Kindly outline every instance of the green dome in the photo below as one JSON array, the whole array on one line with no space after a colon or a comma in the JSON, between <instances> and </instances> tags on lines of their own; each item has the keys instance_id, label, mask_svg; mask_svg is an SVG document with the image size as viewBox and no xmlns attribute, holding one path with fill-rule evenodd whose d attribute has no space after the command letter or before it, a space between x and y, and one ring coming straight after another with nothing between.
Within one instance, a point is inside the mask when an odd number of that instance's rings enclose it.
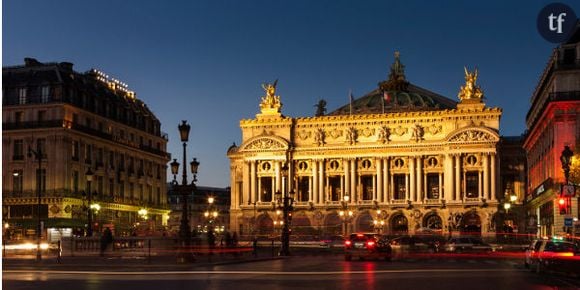
<instances>
[{"instance_id":1,"label":"green dome","mask_svg":"<svg viewBox=\"0 0 580 290\"><path fill-rule=\"evenodd\" d=\"M457 102L430 91L411 84L406 79L404 71L405 67L401 62L399 53L395 51L395 60L391 67L388 79L379 83L378 88L367 94L347 104L328 114L329 115L370 114L375 114L395 112L423 111L453 109L457 107Z\"/></svg>"}]
</instances>

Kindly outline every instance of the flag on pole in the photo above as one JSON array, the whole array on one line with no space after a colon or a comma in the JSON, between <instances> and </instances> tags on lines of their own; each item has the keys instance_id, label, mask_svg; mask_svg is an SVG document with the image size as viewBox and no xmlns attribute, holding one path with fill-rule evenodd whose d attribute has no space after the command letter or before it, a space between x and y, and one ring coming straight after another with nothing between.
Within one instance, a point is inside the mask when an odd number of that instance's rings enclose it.
<instances>
[{"instance_id":1,"label":"flag on pole","mask_svg":"<svg viewBox=\"0 0 580 290\"><path fill-rule=\"evenodd\" d=\"M384 99L384 102L389 103L391 100L391 98L388 92L389 91L384 91L383 95Z\"/></svg>"},{"instance_id":2,"label":"flag on pole","mask_svg":"<svg viewBox=\"0 0 580 290\"><path fill-rule=\"evenodd\" d=\"M352 115L352 111L353 99L352 90L350 90L349 93L349 97L350 111L350 115Z\"/></svg>"}]
</instances>

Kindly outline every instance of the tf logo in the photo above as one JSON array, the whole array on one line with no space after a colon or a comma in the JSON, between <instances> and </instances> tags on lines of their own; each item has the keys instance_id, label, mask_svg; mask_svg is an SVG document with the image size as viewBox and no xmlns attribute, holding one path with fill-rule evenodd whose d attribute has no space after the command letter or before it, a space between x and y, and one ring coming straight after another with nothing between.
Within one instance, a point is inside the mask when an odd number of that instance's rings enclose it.
<instances>
[{"instance_id":1,"label":"tf logo","mask_svg":"<svg viewBox=\"0 0 580 290\"><path fill-rule=\"evenodd\" d=\"M567 5L560 3L552 3L543 8L538 15L537 22L537 28L542 37L548 41L554 43L561 43L567 40L576 25L577 19L575 12Z\"/></svg>"}]
</instances>

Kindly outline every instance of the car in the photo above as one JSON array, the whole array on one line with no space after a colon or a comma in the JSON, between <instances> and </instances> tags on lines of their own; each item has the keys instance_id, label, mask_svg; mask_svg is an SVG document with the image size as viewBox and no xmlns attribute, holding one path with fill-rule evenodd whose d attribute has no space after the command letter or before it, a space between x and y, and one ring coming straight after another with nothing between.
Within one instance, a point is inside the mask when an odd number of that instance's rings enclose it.
<instances>
[{"instance_id":1,"label":"car","mask_svg":"<svg viewBox=\"0 0 580 290\"><path fill-rule=\"evenodd\" d=\"M488 244L482 241L481 238L475 237L455 237L457 238L452 238L445 244L444 248L445 252L462 253L466 252L477 253L490 253L495 251L495 248Z\"/></svg>"},{"instance_id":2,"label":"car","mask_svg":"<svg viewBox=\"0 0 580 290\"><path fill-rule=\"evenodd\" d=\"M542 273L547 271L568 272L578 272L580 268L579 263L580 251L578 247L575 243L563 240L559 238L554 238L550 239L544 239L542 240L534 246L534 253L531 257L529 263L529 268L538 273Z\"/></svg>"},{"instance_id":3,"label":"car","mask_svg":"<svg viewBox=\"0 0 580 290\"><path fill-rule=\"evenodd\" d=\"M532 241L532 243L526 248L524 266L529 269L533 259L535 259L540 247L542 243L542 240L537 239L537 240Z\"/></svg>"},{"instance_id":4,"label":"car","mask_svg":"<svg viewBox=\"0 0 580 290\"><path fill-rule=\"evenodd\" d=\"M343 248L344 246L345 238L341 235L335 235L331 236L323 237L320 242L320 246L326 248Z\"/></svg>"},{"instance_id":5,"label":"car","mask_svg":"<svg viewBox=\"0 0 580 290\"><path fill-rule=\"evenodd\" d=\"M362 260L369 258L383 258L390 262L392 250L387 237L374 233L353 233L344 241L345 257L345 261L350 261L353 257L357 257Z\"/></svg>"},{"instance_id":6,"label":"car","mask_svg":"<svg viewBox=\"0 0 580 290\"><path fill-rule=\"evenodd\" d=\"M417 253L434 253L438 251L438 245L436 240L431 240L426 237L414 236L404 235L406 236L400 236L392 239L389 241L392 251L392 257L402 257Z\"/></svg>"}]
</instances>

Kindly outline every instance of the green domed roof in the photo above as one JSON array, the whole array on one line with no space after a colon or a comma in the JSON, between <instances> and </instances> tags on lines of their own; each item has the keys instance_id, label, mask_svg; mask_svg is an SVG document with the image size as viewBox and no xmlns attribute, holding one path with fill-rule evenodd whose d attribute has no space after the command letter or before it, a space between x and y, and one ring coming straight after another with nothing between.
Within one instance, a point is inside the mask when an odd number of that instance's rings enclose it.
<instances>
[{"instance_id":1,"label":"green domed roof","mask_svg":"<svg viewBox=\"0 0 580 290\"><path fill-rule=\"evenodd\" d=\"M389 79L380 83L378 88L363 96L352 101L352 104L347 104L328 114L329 115L367 114L376 114L394 112L417 111L443 110L456 108L457 102L445 97L414 85L406 81L404 73L404 65L401 64L398 52L395 52L395 61L391 67L391 71L389 75Z\"/></svg>"}]
</instances>

